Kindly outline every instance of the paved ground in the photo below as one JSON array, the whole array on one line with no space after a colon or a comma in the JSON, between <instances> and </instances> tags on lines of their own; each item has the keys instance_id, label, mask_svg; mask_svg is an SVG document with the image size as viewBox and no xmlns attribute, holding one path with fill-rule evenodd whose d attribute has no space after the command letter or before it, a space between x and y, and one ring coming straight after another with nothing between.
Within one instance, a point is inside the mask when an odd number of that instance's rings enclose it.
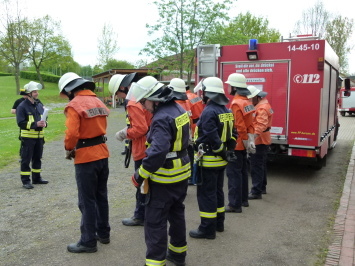
<instances>
[{"instance_id":1,"label":"paved ground","mask_svg":"<svg viewBox=\"0 0 355 266\"><path fill-rule=\"evenodd\" d=\"M352 152L344 184L343 193L340 201L340 205L337 213L333 230L334 239L329 248L328 254L325 265L338 265L342 266L355 265L355 260L354 256L355 252L354 247L355 249L355 167L354 163L355 159L355 146L353 146ZM340 131L339 138L340 139L354 140L355 128L355 117L346 116L340 118L341 127L345 127L348 129Z\"/></svg>"}]
</instances>

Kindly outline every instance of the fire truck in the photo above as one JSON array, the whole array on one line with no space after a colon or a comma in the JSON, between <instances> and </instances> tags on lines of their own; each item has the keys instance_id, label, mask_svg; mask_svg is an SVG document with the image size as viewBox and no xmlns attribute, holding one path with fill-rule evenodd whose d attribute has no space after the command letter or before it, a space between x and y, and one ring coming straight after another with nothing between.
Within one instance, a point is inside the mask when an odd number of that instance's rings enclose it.
<instances>
[{"instance_id":1,"label":"fire truck","mask_svg":"<svg viewBox=\"0 0 355 266\"><path fill-rule=\"evenodd\" d=\"M354 115L355 113L355 87L352 87L350 90L351 95L347 96L347 91L345 88L341 88L339 94L340 94L339 101L338 112L343 116L345 116L347 112L350 115Z\"/></svg>"},{"instance_id":2,"label":"fire truck","mask_svg":"<svg viewBox=\"0 0 355 266\"><path fill-rule=\"evenodd\" d=\"M339 76L339 61L337 55L326 41L313 36L299 36L294 38L283 39L276 43L262 43L258 44L256 39L251 39L247 45L232 45L228 46L212 45L199 45L196 50L196 68L195 85L205 77L218 76L224 83L231 73L242 73L247 79L247 84L252 85L268 93L267 98L274 110L273 123L271 130L272 143L268 159L287 158L297 158L298 162L305 163L319 169L326 164L326 158L329 151L336 145L337 135L339 127L337 107L341 80ZM229 93L228 84L224 84L225 93L232 99Z\"/></svg>"}]
</instances>

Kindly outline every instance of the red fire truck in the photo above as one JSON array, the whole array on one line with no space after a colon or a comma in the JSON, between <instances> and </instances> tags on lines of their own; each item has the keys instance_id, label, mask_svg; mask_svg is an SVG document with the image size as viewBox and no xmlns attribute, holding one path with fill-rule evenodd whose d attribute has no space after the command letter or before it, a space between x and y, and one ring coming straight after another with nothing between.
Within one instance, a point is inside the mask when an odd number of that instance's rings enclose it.
<instances>
[{"instance_id":1,"label":"red fire truck","mask_svg":"<svg viewBox=\"0 0 355 266\"><path fill-rule=\"evenodd\" d=\"M274 111L273 122L271 131L272 141L271 150L269 158L286 157L294 157L319 169L325 165L327 152L335 146L339 126L337 114L338 93L341 83L339 76L339 64L338 57L327 42L314 37L303 37L285 39L277 43L266 43L258 44L256 39L250 40L249 45L233 45L229 46L209 45L202 45L197 47L196 79L195 84L205 77L216 76L221 78L225 82L231 73L241 73L245 75L248 85L253 85L261 90L268 92L268 99ZM225 84L225 93L229 96L228 84Z\"/></svg>"}]
</instances>

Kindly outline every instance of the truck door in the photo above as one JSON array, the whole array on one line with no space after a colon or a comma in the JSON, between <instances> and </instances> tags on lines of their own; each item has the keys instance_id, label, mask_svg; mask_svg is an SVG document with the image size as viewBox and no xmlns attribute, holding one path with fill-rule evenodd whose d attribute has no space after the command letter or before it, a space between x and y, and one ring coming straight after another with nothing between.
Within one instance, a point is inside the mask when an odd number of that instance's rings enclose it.
<instances>
[{"instance_id":1,"label":"truck door","mask_svg":"<svg viewBox=\"0 0 355 266\"><path fill-rule=\"evenodd\" d=\"M290 62L289 60L275 61L271 61L266 61L251 62L249 61L241 62L223 62L221 66L221 77L223 81L227 80L229 75L233 73L242 73L247 79L247 84L252 85L263 91L268 93L267 98L274 111L273 120L273 125L271 130L272 142L279 144L286 144L287 140L288 114L288 105L289 81L289 74ZM234 97L229 95L230 92L228 88L228 84L224 84L226 93L231 99Z\"/></svg>"}]
</instances>

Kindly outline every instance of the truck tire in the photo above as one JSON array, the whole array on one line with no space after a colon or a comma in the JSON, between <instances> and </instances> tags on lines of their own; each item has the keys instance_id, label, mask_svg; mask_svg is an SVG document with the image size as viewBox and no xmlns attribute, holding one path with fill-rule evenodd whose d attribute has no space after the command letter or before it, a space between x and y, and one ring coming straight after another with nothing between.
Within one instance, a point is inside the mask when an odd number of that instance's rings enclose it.
<instances>
[{"instance_id":1,"label":"truck tire","mask_svg":"<svg viewBox=\"0 0 355 266\"><path fill-rule=\"evenodd\" d=\"M317 160L312 166L313 169L316 170L321 170L323 166L326 166L327 155L326 155L322 158L317 158Z\"/></svg>"},{"instance_id":2,"label":"truck tire","mask_svg":"<svg viewBox=\"0 0 355 266\"><path fill-rule=\"evenodd\" d=\"M340 112L341 116L345 116L346 112L344 111L342 111Z\"/></svg>"}]
</instances>

